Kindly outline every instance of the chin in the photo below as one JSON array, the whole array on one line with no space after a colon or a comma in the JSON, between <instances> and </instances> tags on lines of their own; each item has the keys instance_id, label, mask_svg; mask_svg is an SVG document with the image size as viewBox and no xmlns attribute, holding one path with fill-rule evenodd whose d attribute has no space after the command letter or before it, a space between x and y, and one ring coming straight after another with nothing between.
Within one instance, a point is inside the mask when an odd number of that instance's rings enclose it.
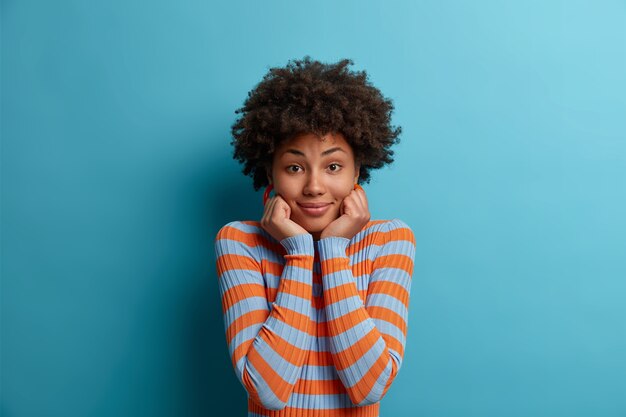
<instances>
[{"instance_id":1,"label":"chin","mask_svg":"<svg viewBox=\"0 0 626 417\"><path fill-rule=\"evenodd\" d=\"M307 219L297 223L310 233L322 232L330 223L330 221L324 219L320 219L312 220Z\"/></svg>"}]
</instances>

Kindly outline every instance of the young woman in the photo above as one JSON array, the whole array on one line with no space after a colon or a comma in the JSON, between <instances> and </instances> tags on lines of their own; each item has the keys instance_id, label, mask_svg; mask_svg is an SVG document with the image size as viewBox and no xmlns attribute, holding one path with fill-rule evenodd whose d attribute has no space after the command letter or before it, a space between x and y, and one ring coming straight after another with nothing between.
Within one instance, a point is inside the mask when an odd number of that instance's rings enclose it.
<instances>
[{"instance_id":1,"label":"young woman","mask_svg":"<svg viewBox=\"0 0 626 417\"><path fill-rule=\"evenodd\" d=\"M306 57L289 63L283 68L273 68L249 94L232 129L235 158L244 164L243 173L253 177L255 190L266 186L264 212L261 221L234 221L221 228L215 240L218 276L228 348L236 375L248 393L248 416L333 416L374 417L379 415L379 404L400 369L406 341L409 299L415 249L414 234L402 220L371 220L366 194L359 184L369 181L370 171L393 161L390 146L397 142L401 129L390 126L392 103L370 84L365 72L351 72L347 58L335 64L323 64Z\"/></svg>"}]
</instances>

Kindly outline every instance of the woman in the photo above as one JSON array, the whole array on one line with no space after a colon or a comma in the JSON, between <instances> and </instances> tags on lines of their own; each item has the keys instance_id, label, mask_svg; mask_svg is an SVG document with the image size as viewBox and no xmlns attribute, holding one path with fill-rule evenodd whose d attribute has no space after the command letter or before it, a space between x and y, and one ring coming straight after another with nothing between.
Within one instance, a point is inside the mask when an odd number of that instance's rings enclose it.
<instances>
[{"instance_id":1,"label":"woman","mask_svg":"<svg viewBox=\"0 0 626 417\"><path fill-rule=\"evenodd\" d=\"M333 64L323 64L306 57L289 63L283 68L273 68L249 94L232 129L235 158L244 164L244 173L253 177L255 190L266 186L264 212L261 221L234 221L222 227L216 238L217 269L229 352L238 378L248 393L248 416L378 416L379 403L400 369L405 348L410 287L415 249L414 234L402 220L370 220L367 196L358 183L369 182L370 171L392 162L390 146L397 142L401 129L389 126L393 104L368 82L366 72L349 72L350 59Z\"/></svg>"}]
</instances>

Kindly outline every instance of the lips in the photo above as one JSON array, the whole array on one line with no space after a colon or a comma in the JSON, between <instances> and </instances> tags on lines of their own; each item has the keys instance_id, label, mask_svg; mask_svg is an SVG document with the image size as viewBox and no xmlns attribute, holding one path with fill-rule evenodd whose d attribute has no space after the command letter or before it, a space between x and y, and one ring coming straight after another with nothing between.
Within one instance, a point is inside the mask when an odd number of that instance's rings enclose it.
<instances>
[{"instance_id":1,"label":"lips","mask_svg":"<svg viewBox=\"0 0 626 417\"><path fill-rule=\"evenodd\" d=\"M310 208L317 208L326 206L332 203L298 203L301 207Z\"/></svg>"},{"instance_id":2,"label":"lips","mask_svg":"<svg viewBox=\"0 0 626 417\"><path fill-rule=\"evenodd\" d=\"M332 203L297 203L301 210L306 214L312 216L320 216L326 213Z\"/></svg>"}]
</instances>

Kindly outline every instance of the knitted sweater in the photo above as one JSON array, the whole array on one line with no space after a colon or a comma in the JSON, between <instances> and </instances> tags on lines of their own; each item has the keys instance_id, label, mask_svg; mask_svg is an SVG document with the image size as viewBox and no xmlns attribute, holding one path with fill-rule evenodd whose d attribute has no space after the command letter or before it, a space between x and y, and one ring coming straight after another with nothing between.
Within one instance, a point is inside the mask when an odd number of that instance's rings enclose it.
<instances>
[{"instance_id":1,"label":"knitted sweater","mask_svg":"<svg viewBox=\"0 0 626 417\"><path fill-rule=\"evenodd\" d=\"M414 234L401 219L370 221L354 238L328 237L315 242L310 234L301 234L277 241L255 221L237 221L229 223L220 229L215 240L217 270L228 349L236 375L248 393L248 416L350 417L378 417L379 402L387 392L402 363L407 331L409 298L415 248Z\"/></svg>"}]
</instances>

